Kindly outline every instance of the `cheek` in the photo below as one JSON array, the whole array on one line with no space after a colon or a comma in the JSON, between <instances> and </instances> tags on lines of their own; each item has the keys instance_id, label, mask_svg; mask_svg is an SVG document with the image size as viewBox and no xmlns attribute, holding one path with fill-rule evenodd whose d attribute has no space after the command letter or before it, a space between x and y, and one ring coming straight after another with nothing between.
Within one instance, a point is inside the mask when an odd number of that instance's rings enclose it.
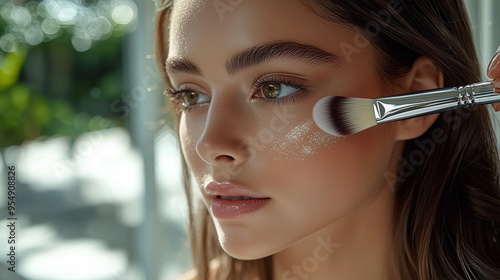
<instances>
[{"instance_id":1,"label":"cheek","mask_svg":"<svg viewBox=\"0 0 500 280\"><path fill-rule=\"evenodd\" d=\"M273 155L277 165L281 162L293 163L296 162L298 163L310 160L326 150L329 151L333 151L336 144L344 138L332 136L324 132L317 127L312 119L308 119L292 129L271 147L271 152Z\"/></svg>"},{"instance_id":2,"label":"cheek","mask_svg":"<svg viewBox=\"0 0 500 280\"><path fill-rule=\"evenodd\" d=\"M183 113L180 119L179 128L179 136L180 140L181 150L187 163L191 170L195 171L197 175L197 171L201 171L203 167L203 162L199 156L196 150L196 144L201 134L201 127L197 127L190 122L189 130L187 124L188 120L187 119L186 114Z\"/></svg>"},{"instance_id":3,"label":"cheek","mask_svg":"<svg viewBox=\"0 0 500 280\"><path fill-rule=\"evenodd\" d=\"M303 209L310 209L316 211L327 211L341 215L357 207L376 193L384 183L384 173L389 165L394 144L390 136L392 132L384 127L378 127L353 135L343 138L326 138L315 125L300 141L293 142L289 139L280 144L269 159L272 164L273 176L269 177L277 196L283 199L282 202L296 209L300 209L306 215L311 215ZM303 205L297 208L297 204ZM302 131L299 129L294 132Z\"/></svg>"}]
</instances>

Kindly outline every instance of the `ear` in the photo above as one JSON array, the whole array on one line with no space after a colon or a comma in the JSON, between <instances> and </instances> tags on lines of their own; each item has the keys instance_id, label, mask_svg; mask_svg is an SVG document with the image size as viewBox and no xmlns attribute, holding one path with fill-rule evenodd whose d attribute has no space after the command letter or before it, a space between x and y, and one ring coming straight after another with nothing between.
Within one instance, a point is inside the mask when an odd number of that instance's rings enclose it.
<instances>
[{"instance_id":1,"label":"ear","mask_svg":"<svg viewBox=\"0 0 500 280\"><path fill-rule=\"evenodd\" d=\"M425 90L429 89L440 88L444 86L444 79L442 74L438 67L433 62L430 58L424 56L417 58L409 72L399 79L399 84L404 92L409 92ZM400 121L396 123L397 129L397 140L407 140L417 138L427 131L437 118L439 114L434 114Z\"/></svg>"}]
</instances>

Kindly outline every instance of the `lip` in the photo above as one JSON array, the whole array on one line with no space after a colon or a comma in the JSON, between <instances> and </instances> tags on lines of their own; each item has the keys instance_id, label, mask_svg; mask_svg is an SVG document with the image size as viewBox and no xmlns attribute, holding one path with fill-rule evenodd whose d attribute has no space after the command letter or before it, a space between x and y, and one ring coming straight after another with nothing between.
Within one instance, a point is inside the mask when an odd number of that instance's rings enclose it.
<instances>
[{"instance_id":1,"label":"lip","mask_svg":"<svg viewBox=\"0 0 500 280\"><path fill-rule=\"evenodd\" d=\"M261 209L271 199L259 193L233 184L225 182L223 183L211 182L205 186L205 192L211 197L210 206L212 214L219 220L228 220L239 219L249 215Z\"/></svg>"}]
</instances>

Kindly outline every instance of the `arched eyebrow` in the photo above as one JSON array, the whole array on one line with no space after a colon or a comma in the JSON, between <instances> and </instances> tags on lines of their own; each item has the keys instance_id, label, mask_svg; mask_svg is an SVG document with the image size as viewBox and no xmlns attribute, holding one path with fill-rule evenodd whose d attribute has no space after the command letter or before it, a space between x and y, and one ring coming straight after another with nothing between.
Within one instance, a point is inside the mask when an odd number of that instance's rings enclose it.
<instances>
[{"instance_id":1,"label":"arched eyebrow","mask_svg":"<svg viewBox=\"0 0 500 280\"><path fill-rule=\"evenodd\" d=\"M225 62L225 67L228 74L233 75L246 68L275 59L292 59L305 61L317 65L329 64L336 65L340 60L339 56L333 54L312 45L303 44L292 41L275 41L248 48L234 55ZM184 58L174 57L167 59L165 64L167 72L173 73L180 72L202 75L200 68L192 62Z\"/></svg>"},{"instance_id":2,"label":"arched eyebrow","mask_svg":"<svg viewBox=\"0 0 500 280\"><path fill-rule=\"evenodd\" d=\"M292 41L277 41L273 42L267 43L249 48L231 57L225 64L227 72L232 75L245 68L280 58L302 60L317 65L338 63L340 57L312 45L307 45Z\"/></svg>"}]
</instances>

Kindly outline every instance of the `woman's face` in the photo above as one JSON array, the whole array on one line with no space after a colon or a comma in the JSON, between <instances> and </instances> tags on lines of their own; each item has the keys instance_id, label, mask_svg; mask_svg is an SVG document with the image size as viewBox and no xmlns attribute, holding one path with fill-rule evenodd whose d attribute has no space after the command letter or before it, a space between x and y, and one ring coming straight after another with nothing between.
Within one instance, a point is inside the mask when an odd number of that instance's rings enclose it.
<instances>
[{"instance_id":1,"label":"woman's face","mask_svg":"<svg viewBox=\"0 0 500 280\"><path fill-rule=\"evenodd\" d=\"M297 1L282 0L216 1L183 0L175 1L170 24L168 58L166 64L167 72L175 89L179 91L186 106L180 120L180 138L183 152L190 168L196 178L204 200L215 223L221 246L233 257L244 259L260 258L291 247L307 237L326 228L335 228L339 221L348 219L382 192L387 192L386 171L395 172L400 145L395 139L395 128L391 125L381 125L351 136L339 138L326 134L317 127L312 118L312 110L318 100L327 95L352 96L370 98L393 93L382 91L376 75L374 50L370 44L354 31L335 23L326 22Z\"/></svg>"}]
</instances>

